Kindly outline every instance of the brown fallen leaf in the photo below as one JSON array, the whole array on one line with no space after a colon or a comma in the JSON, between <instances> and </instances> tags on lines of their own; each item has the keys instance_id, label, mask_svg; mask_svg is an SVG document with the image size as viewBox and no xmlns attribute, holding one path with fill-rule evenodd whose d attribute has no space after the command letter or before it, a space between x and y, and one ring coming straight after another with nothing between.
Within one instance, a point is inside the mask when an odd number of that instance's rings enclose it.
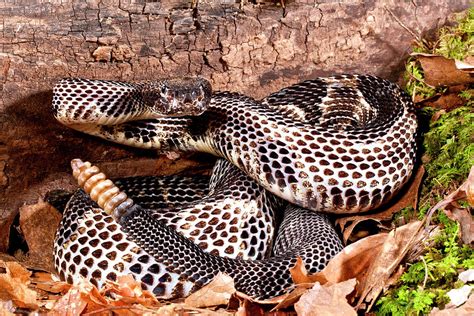
<instances>
[{"instance_id":1,"label":"brown fallen leaf","mask_svg":"<svg viewBox=\"0 0 474 316\"><path fill-rule=\"evenodd\" d=\"M174 303L168 304L163 306L158 309L151 310L144 313L146 315L174 316L181 315L188 315L211 316L231 316L235 314L224 310L220 309L216 311L211 310L207 309L195 308L189 306L183 303Z\"/></svg>"},{"instance_id":2,"label":"brown fallen leaf","mask_svg":"<svg viewBox=\"0 0 474 316\"><path fill-rule=\"evenodd\" d=\"M359 284L363 282L372 263L381 250L382 246L387 238L388 233L382 233L370 236L356 242L346 247L330 261L328 265L321 271L313 275L323 277L329 282L335 284L349 279L356 278Z\"/></svg>"},{"instance_id":3,"label":"brown fallen leaf","mask_svg":"<svg viewBox=\"0 0 474 316\"><path fill-rule=\"evenodd\" d=\"M474 207L474 182L471 177L472 169L468 179L468 183L466 185L466 190L465 188L466 195L466 199L470 206L473 207Z\"/></svg>"},{"instance_id":4,"label":"brown fallen leaf","mask_svg":"<svg viewBox=\"0 0 474 316\"><path fill-rule=\"evenodd\" d=\"M227 305L230 299L236 292L234 284L234 280L229 276L222 273L218 273L214 279L208 284L202 288L197 291L193 293L185 299L185 304L191 307L205 307L223 305Z\"/></svg>"},{"instance_id":5,"label":"brown fallen leaf","mask_svg":"<svg viewBox=\"0 0 474 316\"><path fill-rule=\"evenodd\" d=\"M237 311L234 315L235 316L263 316L265 315L265 311L262 306L263 305L253 303L248 300L245 299L240 305Z\"/></svg>"},{"instance_id":6,"label":"brown fallen leaf","mask_svg":"<svg viewBox=\"0 0 474 316\"><path fill-rule=\"evenodd\" d=\"M109 305L116 306L122 306L126 305L139 304L145 307L158 307L160 304L154 295L150 292L142 289L141 282L137 281L130 275L126 275L122 276L119 276L117 282L107 281L106 285L100 290L100 294L106 298Z\"/></svg>"},{"instance_id":7,"label":"brown fallen leaf","mask_svg":"<svg viewBox=\"0 0 474 316\"><path fill-rule=\"evenodd\" d=\"M431 107L437 109L442 109L448 111L452 110L465 104L466 103L464 99L460 97L458 93L451 93L447 92L442 94L441 94L431 98L424 99L419 102L420 107Z\"/></svg>"},{"instance_id":8,"label":"brown fallen leaf","mask_svg":"<svg viewBox=\"0 0 474 316\"><path fill-rule=\"evenodd\" d=\"M28 288L30 281L29 280L31 273L23 267L18 262L8 262L0 261L0 266L6 269L6 273L0 273L0 301L6 301L11 300L18 307L30 309L35 309L39 306L36 297L36 292Z\"/></svg>"},{"instance_id":9,"label":"brown fallen leaf","mask_svg":"<svg viewBox=\"0 0 474 316\"><path fill-rule=\"evenodd\" d=\"M263 305L274 305L279 304L285 300L290 294L290 292L284 294L279 296L261 300L252 298L244 293L237 291L236 293L236 297L240 299L244 299L249 301L253 303L257 303Z\"/></svg>"},{"instance_id":10,"label":"brown fallen leaf","mask_svg":"<svg viewBox=\"0 0 474 316\"><path fill-rule=\"evenodd\" d=\"M474 199L474 166L472 166L467 179L459 188L450 194L443 200L439 202L428 211L427 216L426 215L428 224L431 218L436 210L440 209L444 211L447 216L454 220L458 221L460 224L460 228L461 238L463 242L469 245L474 241L474 222L470 213L468 210L462 208L457 202L459 200L464 199L471 203Z\"/></svg>"},{"instance_id":11,"label":"brown fallen leaf","mask_svg":"<svg viewBox=\"0 0 474 316\"><path fill-rule=\"evenodd\" d=\"M458 200L463 199L469 200L471 197L467 196L470 195L474 190L472 187L474 186L474 166L472 166L467 180L456 190L450 194L443 200L439 202L434 206L430 210L428 215L432 216L435 211L439 209L443 209L450 206ZM455 207L459 207L456 204Z\"/></svg>"},{"instance_id":12,"label":"brown fallen leaf","mask_svg":"<svg viewBox=\"0 0 474 316\"><path fill-rule=\"evenodd\" d=\"M20 226L28 246L28 256L26 262L24 262L27 266L52 272L53 270L53 261L52 250L57 226L58 226L62 216L56 209L49 204L40 200L37 204L21 206L20 211Z\"/></svg>"},{"instance_id":13,"label":"brown fallen leaf","mask_svg":"<svg viewBox=\"0 0 474 316\"><path fill-rule=\"evenodd\" d=\"M122 284L118 283L113 284L107 283L104 287L102 291L100 291L86 279L81 279L77 284L73 285L67 293L57 301L53 308L47 315L108 315L111 313L119 315L139 315L152 312L153 310L135 302L145 303L150 304L148 297L153 295L136 288L136 282L131 282L127 279L122 280ZM154 297L150 300L158 306L158 301ZM144 292L145 299L141 296ZM106 293L111 296L105 296Z\"/></svg>"},{"instance_id":14,"label":"brown fallen leaf","mask_svg":"<svg viewBox=\"0 0 474 316\"><path fill-rule=\"evenodd\" d=\"M299 316L320 315L358 315L354 309L347 301L346 296L353 292L356 282L355 278L340 283L328 285L322 285L318 282L309 290L304 294L301 297L295 305L295 310Z\"/></svg>"},{"instance_id":15,"label":"brown fallen leaf","mask_svg":"<svg viewBox=\"0 0 474 316\"><path fill-rule=\"evenodd\" d=\"M68 292L58 303L62 301L64 297L69 296L65 306L63 306L66 310L59 310L59 315L63 315L63 313L71 312L71 308L77 309L81 309L85 313L91 313L108 307L109 303L107 299L103 297L97 288L89 281L85 279L81 279L76 285L75 283ZM57 311L56 305L53 311ZM74 313L73 313L70 315L79 315Z\"/></svg>"},{"instance_id":16,"label":"brown fallen leaf","mask_svg":"<svg viewBox=\"0 0 474 316\"><path fill-rule=\"evenodd\" d=\"M310 283L320 282L322 284L326 283L328 281L325 276L317 273L315 274L310 275L307 271L307 270L303 261L299 256L295 265L295 266L289 269L292 279L295 284Z\"/></svg>"},{"instance_id":17,"label":"brown fallen leaf","mask_svg":"<svg viewBox=\"0 0 474 316\"><path fill-rule=\"evenodd\" d=\"M474 245L474 221L472 216L470 212L466 209L456 208L458 209L449 210L445 209L444 211L447 216L452 220L459 222L460 226L461 239L464 244L470 245Z\"/></svg>"},{"instance_id":18,"label":"brown fallen leaf","mask_svg":"<svg viewBox=\"0 0 474 316\"><path fill-rule=\"evenodd\" d=\"M405 257L408 252L420 238L420 234L423 234L423 221L416 221L390 231L380 251L374 258L367 272L367 278L363 280L364 282L360 284L360 295L357 308L360 308L365 301L369 304L367 310L369 310L378 296L388 285L388 281L393 272L397 269L400 263Z\"/></svg>"},{"instance_id":19,"label":"brown fallen leaf","mask_svg":"<svg viewBox=\"0 0 474 316\"><path fill-rule=\"evenodd\" d=\"M84 311L88 303L83 294L84 290L81 290L80 285L76 285L70 289L67 293L58 300L51 311L49 311L48 315L55 316L59 316L64 315L68 316L79 315Z\"/></svg>"},{"instance_id":20,"label":"brown fallen leaf","mask_svg":"<svg viewBox=\"0 0 474 316\"><path fill-rule=\"evenodd\" d=\"M46 272L37 271L32 273L34 274L30 277L31 285L32 289L38 289L52 294L65 293L69 290L72 285L64 282L58 281L54 281L51 274Z\"/></svg>"},{"instance_id":21,"label":"brown fallen leaf","mask_svg":"<svg viewBox=\"0 0 474 316\"><path fill-rule=\"evenodd\" d=\"M278 302L272 302L277 304L272 310L282 309L292 305L310 288L317 282L324 284L328 283L335 284L351 279L355 278L359 285L366 276L366 272L369 268L373 259L378 253L387 237L388 233L381 233L376 235L370 236L356 242L346 247L333 258L329 261L328 265L321 271L314 274L309 275L300 257L294 267L290 268L290 272L293 280L296 285L294 290L280 298Z\"/></svg>"},{"instance_id":22,"label":"brown fallen leaf","mask_svg":"<svg viewBox=\"0 0 474 316\"><path fill-rule=\"evenodd\" d=\"M311 288L314 284L315 283L301 283L296 286L296 288L282 298L278 303L271 311L277 311L292 306L298 301L301 296L307 292L307 290Z\"/></svg>"},{"instance_id":23,"label":"brown fallen leaf","mask_svg":"<svg viewBox=\"0 0 474 316\"><path fill-rule=\"evenodd\" d=\"M356 242L344 248L341 252L331 259L327 266L321 271L309 276L308 280L315 278L325 279L329 282L335 284L353 278L357 279L358 283L356 290L356 296L363 292L362 285L365 284L369 269L373 263L374 259L379 255L388 236L388 233L378 233L380 234L370 236ZM418 258L425 250L427 242L438 232L437 226L432 226L421 234L418 239L414 242L415 246L409 249L407 256L408 261L412 257ZM399 266L398 270L390 276L386 284L391 284L397 281L399 276L403 271L403 267Z\"/></svg>"},{"instance_id":24,"label":"brown fallen leaf","mask_svg":"<svg viewBox=\"0 0 474 316\"><path fill-rule=\"evenodd\" d=\"M336 219L336 225L338 225L343 233L343 240L346 244L352 234L355 227L359 224L366 221L374 221L380 224L382 221L389 220L393 217L394 214L406 207L411 206L416 210L417 206L419 188L423 179L426 170L421 165L418 169L415 175L411 180L410 184L402 191L396 200L396 202L381 208L379 212L365 215L358 215L340 218ZM346 227L349 222L350 224Z\"/></svg>"},{"instance_id":25,"label":"brown fallen leaf","mask_svg":"<svg viewBox=\"0 0 474 316\"><path fill-rule=\"evenodd\" d=\"M473 83L474 79L469 73L459 69L456 66L455 60L435 55L420 53L412 53L411 55L416 57L420 62L424 73L424 82L429 85L434 86L448 86Z\"/></svg>"}]
</instances>

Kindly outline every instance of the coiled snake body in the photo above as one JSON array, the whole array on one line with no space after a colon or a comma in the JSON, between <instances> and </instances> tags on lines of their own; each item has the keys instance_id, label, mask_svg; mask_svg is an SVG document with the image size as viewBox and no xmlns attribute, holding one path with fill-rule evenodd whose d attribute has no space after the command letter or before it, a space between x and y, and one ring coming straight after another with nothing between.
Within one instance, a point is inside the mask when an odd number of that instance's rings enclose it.
<instances>
[{"instance_id":1,"label":"coiled snake body","mask_svg":"<svg viewBox=\"0 0 474 316\"><path fill-rule=\"evenodd\" d=\"M229 161L245 173L223 161L218 163L208 188L204 179L185 179L179 180L146 178L122 180L116 184L135 201L134 210L116 220L111 216L102 213L83 191L78 191L69 203L57 236L55 251L57 268L63 277L72 281L81 274L100 283L122 273L133 273L149 288L162 297L184 296L208 282L221 270L234 277L237 289L256 298L266 298L284 293L291 284L289 269L301 256L310 272L318 271L342 248L337 235L325 216L317 212L356 213L376 208L391 198L410 177L414 165L416 121L412 102L396 85L373 76L342 75L306 81L283 89L259 101L235 93L223 92L211 94L209 86L204 80L183 80L138 84L78 79L64 79L54 88L53 107L56 118L68 126L112 141L143 148L156 148L160 150L193 150L211 153ZM276 210L284 203L280 198L288 202L271 258L266 258L274 237L273 220ZM196 182L196 192L188 191L190 182ZM163 198L163 191L176 192Z\"/></svg>"}]
</instances>

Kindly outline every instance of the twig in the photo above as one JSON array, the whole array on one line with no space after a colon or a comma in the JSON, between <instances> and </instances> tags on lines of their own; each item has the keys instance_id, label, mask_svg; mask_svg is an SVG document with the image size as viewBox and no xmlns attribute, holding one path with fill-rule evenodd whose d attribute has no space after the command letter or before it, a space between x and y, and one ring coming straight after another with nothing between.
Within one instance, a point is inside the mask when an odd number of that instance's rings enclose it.
<instances>
[{"instance_id":1,"label":"twig","mask_svg":"<svg viewBox=\"0 0 474 316\"><path fill-rule=\"evenodd\" d=\"M408 32L419 42L421 41L421 38L413 31L404 24L390 9L385 6L384 5L384 9L388 12L389 12L392 17L396 20L398 24L402 27Z\"/></svg>"},{"instance_id":2,"label":"twig","mask_svg":"<svg viewBox=\"0 0 474 316\"><path fill-rule=\"evenodd\" d=\"M436 89L436 87L426 83L423 79L419 79L414 76L409 72L407 72L410 77L411 78L425 85L430 88L435 89Z\"/></svg>"},{"instance_id":3,"label":"twig","mask_svg":"<svg viewBox=\"0 0 474 316\"><path fill-rule=\"evenodd\" d=\"M423 256L420 256L420 258L423 263L425 269L424 282L423 280L422 291L425 287L427 282L428 276L428 269L427 264Z\"/></svg>"},{"instance_id":4,"label":"twig","mask_svg":"<svg viewBox=\"0 0 474 316\"><path fill-rule=\"evenodd\" d=\"M439 209L443 210L447 206L452 203L460 199L466 198L468 187L471 183L474 183L474 166L472 166L470 172L466 181L457 189L451 193L441 201L434 206L426 213L425 218L427 221L427 226L428 226L435 211Z\"/></svg>"}]
</instances>

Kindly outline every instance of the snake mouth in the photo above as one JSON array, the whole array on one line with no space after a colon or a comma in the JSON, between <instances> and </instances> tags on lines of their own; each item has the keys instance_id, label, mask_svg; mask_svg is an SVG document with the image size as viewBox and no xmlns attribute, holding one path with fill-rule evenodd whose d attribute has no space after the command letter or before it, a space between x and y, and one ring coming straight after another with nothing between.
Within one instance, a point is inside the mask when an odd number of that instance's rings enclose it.
<instances>
[{"instance_id":1,"label":"snake mouth","mask_svg":"<svg viewBox=\"0 0 474 316\"><path fill-rule=\"evenodd\" d=\"M202 114L208 107L211 101L212 89L210 83L205 79L198 77L194 78L189 77L185 78L180 78L163 80L157 85L144 86L143 97L145 103L154 114L170 117L189 116L196 116Z\"/></svg>"}]
</instances>

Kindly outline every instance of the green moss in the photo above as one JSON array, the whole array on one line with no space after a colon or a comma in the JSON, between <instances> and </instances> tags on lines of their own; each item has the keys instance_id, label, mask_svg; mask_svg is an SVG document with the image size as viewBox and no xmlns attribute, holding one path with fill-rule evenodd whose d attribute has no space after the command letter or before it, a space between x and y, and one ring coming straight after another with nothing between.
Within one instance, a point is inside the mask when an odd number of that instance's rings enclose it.
<instances>
[{"instance_id":1,"label":"green moss","mask_svg":"<svg viewBox=\"0 0 474 316\"><path fill-rule=\"evenodd\" d=\"M426 291L422 289L411 289L407 286L403 285L391 296L386 296L380 299L377 304L381 306L377 314L382 315L418 315L421 313L425 314L429 312L429 308L433 303L436 296L434 293Z\"/></svg>"},{"instance_id":2,"label":"green moss","mask_svg":"<svg viewBox=\"0 0 474 316\"><path fill-rule=\"evenodd\" d=\"M448 58L462 60L468 56L474 55L474 8L470 8L465 14L461 15L456 26L452 27L445 27L440 29L438 35L439 41L434 49L434 53Z\"/></svg>"},{"instance_id":3,"label":"green moss","mask_svg":"<svg viewBox=\"0 0 474 316\"><path fill-rule=\"evenodd\" d=\"M397 284L377 301L377 315L413 315L426 314L435 306L442 308L449 300L446 294L450 289L463 286L457 280L459 272L467 269L474 268L474 252L469 246L461 244L459 238L459 224L451 220L442 212L438 212L432 219L432 224L438 224L441 228L440 233L434 237L434 245L427 249L422 260L408 265L406 272L401 276ZM474 162L474 145L473 141L474 121L474 114L472 106L467 105L440 116L438 120L431 124L429 130L425 135L423 146L425 153L425 167L428 175L422 186L421 204L418 215L419 220L423 218L432 206L450 192L458 187L466 179L470 169ZM406 208L399 213L398 218L403 217L406 223L414 213L412 208ZM424 109L429 114L434 113L432 109Z\"/></svg>"},{"instance_id":4,"label":"green moss","mask_svg":"<svg viewBox=\"0 0 474 316\"><path fill-rule=\"evenodd\" d=\"M440 232L433 240L433 245L428 248L420 261L409 264L397 283L377 301L375 311L379 315L413 315L428 314L434 306L442 308L450 301L445 293L454 288L460 288L463 284L458 279L459 272L474 268L474 251L468 246L462 244L459 238L460 228L458 223L449 219L443 212L439 211L432 219L432 224L437 224L440 228ZM465 105L443 114L435 121L430 123L429 130L424 134L423 148L424 152L423 161L427 174L422 186L419 211L417 215L412 208L405 208L395 217L406 222L416 215L421 220L431 207L449 193L458 188L467 177L471 167L474 163L474 94L472 88L461 92L459 96L465 100ZM431 49L419 45L415 47L414 51L437 54L450 58L462 59L469 55L473 55L474 8L470 8L456 26L444 28L439 31L439 39ZM412 95L423 99L444 91L425 85L423 71L415 58L410 58L406 65L406 90ZM432 116L437 111L426 107L423 111L426 117ZM461 202L461 206L468 207L465 203Z\"/></svg>"},{"instance_id":5,"label":"green moss","mask_svg":"<svg viewBox=\"0 0 474 316\"><path fill-rule=\"evenodd\" d=\"M425 167L428 174L428 178L424 184L424 190L433 192L446 191L447 188L456 188L467 176L471 167L474 163L474 111L472 106L463 106L443 115L431 125L429 131L425 134L423 146L425 151Z\"/></svg>"},{"instance_id":6,"label":"green moss","mask_svg":"<svg viewBox=\"0 0 474 316\"><path fill-rule=\"evenodd\" d=\"M424 99L433 96L437 93L437 90L433 87L428 86L424 81L424 74L422 69L419 63L416 58L410 57L407 62L405 66L405 72L404 79L406 83L405 88L406 92L413 96L416 95Z\"/></svg>"},{"instance_id":7,"label":"green moss","mask_svg":"<svg viewBox=\"0 0 474 316\"><path fill-rule=\"evenodd\" d=\"M427 41L417 42L413 48L413 51L419 53L425 53L439 55L448 58L462 60L468 56L474 56L474 8L471 8L465 13L459 15L458 23L454 26L450 27L444 27L439 29L437 39L435 42L427 44ZM444 91L442 87L431 87L424 82L424 74L421 66L414 56L407 60L404 78L406 82L406 91L411 95L423 99L433 96Z\"/></svg>"},{"instance_id":8,"label":"green moss","mask_svg":"<svg viewBox=\"0 0 474 316\"><path fill-rule=\"evenodd\" d=\"M435 245L429 248L421 261L409 265L407 270L400 278L397 285L378 300L377 305L378 310L376 311L378 315L413 315L426 314L435 306L442 307L450 301L446 294L450 289L462 287L462 283L457 282L458 272L466 269L473 268L474 258L473 251L466 245L459 245L458 240L459 224L450 220L442 213L437 216L436 221L440 222L444 227L435 239Z\"/></svg>"},{"instance_id":9,"label":"green moss","mask_svg":"<svg viewBox=\"0 0 474 316\"><path fill-rule=\"evenodd\" d=\"M465 100L466 100L467 104L467 106L473 106L474 104L474 89L469 89L467 90L461 91L459 94L459 96Z\"/></svg>"}]
</instances>

